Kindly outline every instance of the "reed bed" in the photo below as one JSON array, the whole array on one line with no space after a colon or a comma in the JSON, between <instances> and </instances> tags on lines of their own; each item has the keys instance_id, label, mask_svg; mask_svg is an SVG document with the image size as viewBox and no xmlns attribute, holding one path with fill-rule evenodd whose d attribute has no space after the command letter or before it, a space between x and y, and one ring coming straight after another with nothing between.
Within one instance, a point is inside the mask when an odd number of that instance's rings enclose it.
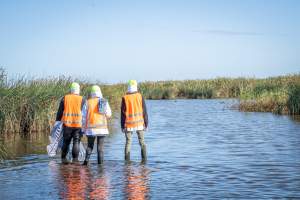
<instances>
[{"instance_id":1,"label":"reed bed","mask_svg":"<svg viewBox=\"0 0 300 200\"><path fill-rule=\"evenodd\" d=\"M300 115L300 75L298 74L296 75L289 75L285 76L273 77L265 79L260 79L256 80L252 86L247 88L241 92L240 97L240 110L245 111L271 112L278 114Z\"/></svg>"},{"instance_id":2,"label":"reed bed","mask_svg":"<svg viewBox=\"0 0 300 200\"><path fill-rule=\"evenodd\" d=\"M152 82L143 82L139 84L139 89L146 99L174 99L183 98L198 99L221 98L236 98L240 99L238 107L242 111L252 111L271 112L281 114L289 114L293 115L300 114L300 74L290 75L263 79L245 78L219 78L207 80L162 81ZM0 69L0 129L1 133L14 132L29 133L33 131L44 131L48 133L54 122L60 99L68 92L69 85L72 81L76 81L80 83L82 91L82 95L87 96L89 87L93 84L87 81L75 80L69 77L61 76L57 78L35 79L27 79L23 77L16 80L7 80L6 74L4 69ZM126 92L126 84L118 84L110 85L98 83L102 90L103 95L108 99L114 113L118 113L122 95Z\"/></svg>"},{"instance_id":3,"label":"reed bed","mask_svg":"<svg viewBox=\"0 0 300 200\"><path fill-rule=\"evenodd\" d=\"M0 140L0 165L2 161L7 157L7 153L5 148L4 147L4 146Z\"/></svg>"}]
</instances>

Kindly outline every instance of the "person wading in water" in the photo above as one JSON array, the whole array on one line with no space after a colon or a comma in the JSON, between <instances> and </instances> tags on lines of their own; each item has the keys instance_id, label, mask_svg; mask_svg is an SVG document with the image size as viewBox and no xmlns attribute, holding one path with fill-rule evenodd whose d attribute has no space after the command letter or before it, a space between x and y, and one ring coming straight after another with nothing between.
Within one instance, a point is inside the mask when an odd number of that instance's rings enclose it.
<instances>
[{"instance_id":1,"label":"person wading in water","mask_svg":"<svg viewBox=\"0 0 300 200\"><path fill-rule=\"evenodd\" d=\"M90 97L87 102L83 107L83 127L84 132L87 136L88 144L86 151L86 156L83 165L87 165L91 154L93 149L95 139L97 138L97 156L98 164L102 164L104 155L103 149L104 147L104 140L105 136L109 134L107 122L107 118L111 117L111 109L109 105L107 100L103 98L101 91L99 86L95 85L91 89Z\"/></svg>"},{"instance_id":2,"label":"person wading in water","mask_svg":"<svg viewBox=\"0 0 300 200\"><path fill-rule=\"evenodd\" d=\"M70 93L66 95L61 99L59 107L56 118L56 121L63 121L63 145L61 154L62 164L68 164L68 160L66 158L71 140L73 139L73 143L72 154L73 162L78 162L79 150L79 145L81 137L82 119L82 108L85 102L85 99L79 95L80 91L80 86L77 82L72 82L70 89Z\"/></svg>"},{"instance_id":3,"label":"person wading in water","mask_svg":"<svg viewBox=\"0 0 300 200\"><path fill-rule=\"evenodd\" d=\"M137 91L137 84L136 80L130 80L128 83L128 90L126 94L122 97L121 110L121 124L122 132L125 133L126 140L125 153L125 160L130 162L130 156L131 140L133 132L136 131L141 149L142 162L146 162L147 158L146 149L146 145L144 139L144 133L148 126L148 118L146 106L145 101L141 94Z\"/></svg>"}]
</instances>

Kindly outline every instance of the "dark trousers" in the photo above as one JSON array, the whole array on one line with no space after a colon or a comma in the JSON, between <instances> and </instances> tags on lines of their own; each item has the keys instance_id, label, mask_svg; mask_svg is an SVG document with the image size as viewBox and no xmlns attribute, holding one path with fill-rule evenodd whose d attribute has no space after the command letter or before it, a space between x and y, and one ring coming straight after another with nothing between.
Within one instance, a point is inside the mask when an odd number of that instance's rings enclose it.
<instances>
[{"instance_id":1,"label":"dark trousers","mask_svg":"<svg viewBox=\"0 0 300 200\"><path fill-rule=\"evenodd\" d=\"M79 151L79 145L81 137L81 128L75 128L67 127L63 127L63 144L61 156L62 159L66 159L66 156L68 152L70 143L73 138L73 144L72 153L73 161L78 161Z\"/></svg>"},{"instance_id":2,"label":"dark trousers","mask_svg":"<svg viewBox=\"0 0 300 200\"><path fill-rule=\"evenodd\" d=\"M88 141L88 145L86 151L86 156L85 160L86 164L88 162L94 146L94 142L97 137L97 158L98 164L102 164L104 159L103 160L104 154L104 140L105 136L87 136Z\"/></svg>"}]
</instances>

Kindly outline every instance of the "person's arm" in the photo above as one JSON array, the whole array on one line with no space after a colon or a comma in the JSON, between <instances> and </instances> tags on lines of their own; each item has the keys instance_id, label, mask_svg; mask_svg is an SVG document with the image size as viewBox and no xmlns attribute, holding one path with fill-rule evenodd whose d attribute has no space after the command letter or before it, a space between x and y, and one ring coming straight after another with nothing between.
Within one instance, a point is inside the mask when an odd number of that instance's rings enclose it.
<instances>
[{"instance_id":1,"label":"person's arm","mask_svg":"<svg viewBox=\"0 0 300 200\"><path fill-rule=\"evenodd\" d=\"M126 99L122 98L121 109L121 125L122 131L125 127L125 123L126 115L126 109L125 100Z\"/></svg>"},{"instance_id":2,"label":"person's arm","mask_svg":"<svg viewBox=\"0 0 300 200\"><path fill-rule=\"evenodd\" d=\"M143 111L143 115L145 127L146 130L148 127L148 117L146 105L144 97L142 97L142 101Z\"/></svg>"},{"instance_id":3,"label":"person's arm","mask_svg":"<svg viewBox=\"0 0 300 200\"><path fill-rule=\"evenodd\" d=\"M64 107L64 97L63 97L60 102L56 117L56 121L61 121L63 115Z\"/></svg>"}]
</instances>

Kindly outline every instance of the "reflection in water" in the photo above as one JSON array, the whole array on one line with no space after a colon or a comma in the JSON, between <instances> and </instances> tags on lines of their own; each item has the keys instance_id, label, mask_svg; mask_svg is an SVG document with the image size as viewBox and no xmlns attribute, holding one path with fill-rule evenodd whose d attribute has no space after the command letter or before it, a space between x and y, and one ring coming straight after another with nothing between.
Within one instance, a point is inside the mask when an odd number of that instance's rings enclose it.
<instances>
[{"instance_id":1,"label":"reflection in water","mask_svg":"<svg viewBox=\"0 0 300 200\"><path fill-rule=\"evenodd\" d=\"M125 194L128 200L142 200L149 199L149 171L144 165L140 165L142 166L136 168L132 165L128 164L125 168L125 173L124 171L125 177Z\"/></svg>"},{"instance_id":2,"label":"reflection in water","mask_svg":"<svg viewBox=\"0 0 300 200\"><path fill-rule=\"evenodd\" d=\"M49 165L53 182L55 182L55 187L58 191L59 198L69 200L76 199L80 200L83 199L106 200L111 198L110 190L110 181L108 176L104 167L96 165L94 166L84 166L72 164L68 165L63 165L59 164L55 161L50 161ZM126 199L133 200L144 200L149 199L150 185L149 176L151 171L144 165L128 164L123 167L124 175L123 183L125 187L124 190L124 195Z\"/></svg>"},{"instance_id":3,"label":"reflection in water","mask_svg":"<svg viewBox=\"0 0 300 200\"><path fill-rule=\"evenodd\" d=\"M299 123L300 123L300 115L293 115L289 116L291 119Z\"/></svg>"},{"instance_id":4,"label":"reflection in water","mask_svg":"<svg viewBox=\"0 0 300 200\"><path fill-rule=\"evenodd\" d=\"M95 177L93 181L92 179L91 190L89 194L89 198L91 199L100 200L105 200L109 199L109 182L107 177L104 173L104 169L101 167L99 171L99 172L98 176Z\"/></svg>"},{"instance_id":5,"label":"reflection in water","mask_svg":"<svg viewBox=\"0 0 300 200\"><path fill-rule=\"evenodd\" d=\"M65 199L85 199L85 191L87 190L88 176L87 171L86 169L79 166L61 166L60 169L61 176L63 183L63 187L60 188L62 189L61 196Z\"/></svg>"},{"instance_id":6,"label":"reflection in water","mask_svg":"<svg viewBox=\"0 0 300 200\"><path fill-rule=\"evenodd\" d=\"M282 199L300 199L300 119L296 117L281 116L268 113L243 113L228 109L222 109L231 101L223 100L179 100L175 101L147 101L152 124L150 133L146 135L150 152L147 166L133 162L129 165L124 165L123 157L124 145L124 135L118 132L111 134L105 142L106 155L103 169L96 164L96 155L92 154L92 164L88 167L69 165L59 165L61 161L59 155L49 161L45 147L49 143L48 136L44 134L37 134L30 137L21 137L17 134L0 135L0 146L2 143L13 160L5 160L0 166L0 199L45 199L45 194L47 199L147 199ZM134 151L133 158L138 159L140 155L138 151ZM139 149L138 142L134 142L132 148Z\"/></svg>"},{"instance_id":7,"label":"reflection in water","mask_svg":"<svg viewBox=\"0 0 300 200\"><path fill-rule=\"evenodd\" d=\"M32 133L29 135L25 135L17 133L14 133L0 134L0 146L4 149L6 150L4 155L1 155L6 159L15 159L22 156L30 154L44 154L45 152L45 147L49 142L48 136L46 136L44 132L40 133Z\"/></svg>"},{"instance_id":8,"label":"reflection in water","mask_svg":"<svg viewBox=\"0 0 300 200\"><path fill-rule=\"evenodd\" d=\"M107 178L104 172L103 168L100 168L97 174L93 175L90 168L86 166L76 165L62 165L52 162L54 163L50 163L51 171L53 172L53 176L56 182L58 183L59 195L61 199L66 199L71 200L76 199L77 200L85 199L104 200L109 199L109 183Z\"/></svg>"}]
</instances>

